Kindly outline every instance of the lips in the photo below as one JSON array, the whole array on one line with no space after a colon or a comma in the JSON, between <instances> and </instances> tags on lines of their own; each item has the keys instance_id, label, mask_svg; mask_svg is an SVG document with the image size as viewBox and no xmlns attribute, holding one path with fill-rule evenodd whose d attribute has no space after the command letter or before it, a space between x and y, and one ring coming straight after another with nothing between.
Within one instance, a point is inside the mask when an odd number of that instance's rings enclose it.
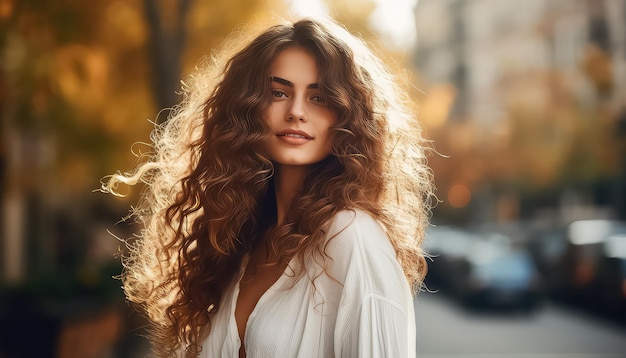
<instances>
[{"instance_id":1,"label":"lips","mask_svg":"<svg viewBox=\"0 0 626 358\"><path fill-rule=\"evenodd\" d=\"M287 129L279 132L276 135L280 137L284 137L300 139L311 140L313 139L313 137L307 133L303 131L291 129Z\"/></svg>"},{"instance_id":2,"label":"lips","mask_svg":"<svg viewBox=\"0 0 626 358\"><path fill-rule=\"evenodd\" d=\"M302 145L308 143L315 138L303 131L291 129L287 129L276 133L276 136L282 141L290 145Z\"/></svg>"}]
</instances>

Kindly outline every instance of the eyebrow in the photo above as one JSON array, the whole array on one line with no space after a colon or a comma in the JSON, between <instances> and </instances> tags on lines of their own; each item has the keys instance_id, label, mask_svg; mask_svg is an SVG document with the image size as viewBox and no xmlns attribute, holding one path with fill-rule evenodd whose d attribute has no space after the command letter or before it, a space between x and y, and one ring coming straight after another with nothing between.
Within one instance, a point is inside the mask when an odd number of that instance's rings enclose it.
<instances>
[{"instance_id":1,"label":"eyebrow","mask_svg":"<svg viewBox=\"0 0 626 358\"><path fill-rule=\"evenodd\" d=\"M270 79L273 83L274 82L293 88L294 84L290 81L279 77L273 76L271 76ZM317 83L312 83L307 86L308 89L315 89L319 88L319 84Z\"/></svg>"}]
</instances>

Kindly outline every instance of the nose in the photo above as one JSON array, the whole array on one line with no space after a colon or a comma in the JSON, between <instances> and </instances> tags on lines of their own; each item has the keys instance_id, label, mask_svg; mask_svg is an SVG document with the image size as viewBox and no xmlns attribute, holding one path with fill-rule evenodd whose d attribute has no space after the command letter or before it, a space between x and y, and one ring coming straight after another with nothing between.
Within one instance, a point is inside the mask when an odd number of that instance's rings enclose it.
<instances>
[{"instance_id":1,"label":"nose","mask_svg":"<svg viewBox=\"0 0 626 358\"><path fill-rule=\"evenodd\" d=\"M307 121L307 117L305 105L305 100L299 96L292 100L292 101L287 113L287 120L290 121L296 119L305 122Z\"/></svg>"}]
</instances>

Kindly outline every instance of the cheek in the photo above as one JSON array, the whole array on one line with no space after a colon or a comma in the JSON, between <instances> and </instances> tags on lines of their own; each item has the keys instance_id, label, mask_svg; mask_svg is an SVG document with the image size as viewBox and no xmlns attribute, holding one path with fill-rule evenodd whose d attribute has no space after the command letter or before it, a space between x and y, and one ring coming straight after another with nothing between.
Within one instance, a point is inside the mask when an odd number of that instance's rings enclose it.
<instances>
[{"instance_id":1,"label":"cheek","mask_svg":"<svg viewBox=\"0 0 626 358\"><path fill-rule=\"evenodd\" d=\"M337 125L337 116L332 112L331 112L326 115L324 124L326 136L327 136L328 140L332 141L336 138L335 137L336 130L332 128Z\"/></svg>"},{"instance_id":2,"label":"cheek","mask_svg":"<svg viewBox=\"0 0 626 358\"><path fill-rule=\"evenodd\" d=\"M336 131L332 129L332 125L334 125L334 122L324 129L324 139L326 146L326 147L331 148L335 142L337 136L336 135Z\"/></svg>"},{"instance_id":3,"label":"cheek","mask_svg":"<svg viewBox=\"0 0 626 358\"><path fill-rule=\"evenodd\" d=\"M262 113L262 118L264 122L268 125L270 125L281 118L280 113L280 107L276 104L270 104Z\"/></svg>"}]
</instances>

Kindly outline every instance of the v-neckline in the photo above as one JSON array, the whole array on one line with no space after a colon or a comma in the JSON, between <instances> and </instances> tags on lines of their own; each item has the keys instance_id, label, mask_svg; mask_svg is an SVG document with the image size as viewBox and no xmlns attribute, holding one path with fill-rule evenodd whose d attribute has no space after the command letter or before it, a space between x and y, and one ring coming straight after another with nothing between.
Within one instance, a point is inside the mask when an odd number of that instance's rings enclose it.
<instances>
[{"instance_id":1,"label":"v-neckline","mask_svg":"<svg viewBox=\"0 0 626 358\"><path fill-rule=\"evenodd\" d=\"M243 335L240 337L235 313L237 308L237 303L239 298L241 281L245 273L250 260L250 255L246 254L243 258L238 278L235 284L231 305L230 320L230 326L231 332L239 343L237 350L237 355L245 344L246 338L251 322L255 316L260 306L269 298L266 298L281 287L282 287L283 281L292 277L291 275L287 274L287 270L293 271L295 273L298 268L295 267L295 258L292 258L276 280L263 293L257 301L249 315L244 328Z\"/></svg>"}]
</instances>

